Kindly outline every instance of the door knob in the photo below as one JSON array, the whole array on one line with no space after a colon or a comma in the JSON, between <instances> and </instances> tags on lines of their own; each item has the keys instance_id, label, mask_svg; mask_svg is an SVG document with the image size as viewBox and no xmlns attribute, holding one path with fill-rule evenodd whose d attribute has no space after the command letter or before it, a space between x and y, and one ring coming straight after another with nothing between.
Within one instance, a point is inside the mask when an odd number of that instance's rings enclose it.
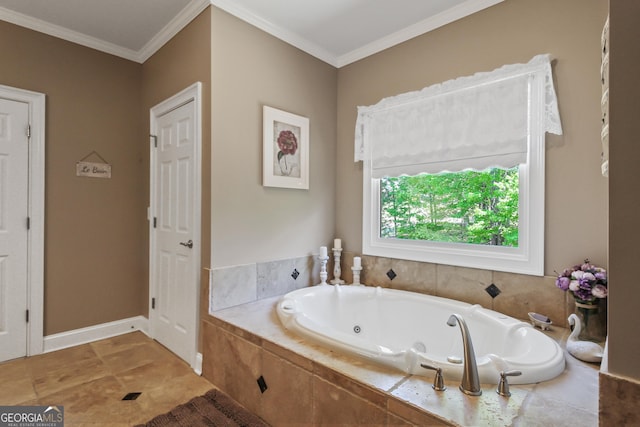
<instances>
[{"instance_id":1,"label":"door knob","mask_svg":"<svg viewBox=\"0 0 640 427\"><path fill-rule=\"evenodd\" d=\"M186 242L180 242L180 245L190 248L193 248L193 242L191 239Z\"/></svg>"}]
</instances>

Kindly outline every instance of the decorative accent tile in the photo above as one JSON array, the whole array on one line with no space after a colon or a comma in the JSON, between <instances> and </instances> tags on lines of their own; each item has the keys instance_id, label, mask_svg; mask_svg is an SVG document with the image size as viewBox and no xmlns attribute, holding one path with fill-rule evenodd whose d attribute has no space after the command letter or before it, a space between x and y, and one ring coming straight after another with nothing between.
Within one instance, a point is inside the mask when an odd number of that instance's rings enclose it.
<instances>
[{"instance_id":1,"label":"decorative accent tile","mask_svg":"<svg viewBox=\"0 0 640 427\"><path fill-rule=\"evenodd\" d=\"M485 290L491 297L495 299L501 292L499 288L494 284L492 282L492 284L488 286Z\"/></svg>"},{"instance_id":2,"label":"decorative accent tile","mask_svg":"<svg viewBox=\"0 0 640 427\"><path fill-rule=\"evenodd\" d=\"M295 267L291 275L291 277L295 280L297 279L300 274L298 270Z\"/></svg>"},{"instance_id":3,"label":"decorative accent tile","mask_svg":"<svg viewBox=\"0 0 640 427\"><path fill-rule=\"evenodd\" d=\"M121 400L125 401L130 400L135 400L143 393L139 392L129 392L131 393L127 393Z\"/></svg>"},{"instance_id":4,"label":"decorative accent tile","mask_svg":"<svg viewBox=\"0 0 640 427\"><path fill-rule=\"evenodd\" d=\"M397 277L397 275L393 269L390 269L386 274L389 279L392 280Z\"/></svg>"},{"instance_id":5,"label":"decorative accent tile","mask_svg":"<svg viewBox=\"0 0 640 427\"><path fill-rule=\"evenodd\" d=\"M257 379L257 383L262 394L263 393L268 389L268 388L265 380L263 376L261 376Z\"/></svg>"}]
</instances>

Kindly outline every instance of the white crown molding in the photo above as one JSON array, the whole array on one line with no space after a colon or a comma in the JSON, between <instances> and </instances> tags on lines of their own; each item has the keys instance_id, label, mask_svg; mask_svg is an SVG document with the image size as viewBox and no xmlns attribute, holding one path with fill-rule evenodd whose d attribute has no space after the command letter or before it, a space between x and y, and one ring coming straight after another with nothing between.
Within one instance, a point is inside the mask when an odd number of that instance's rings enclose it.
<instances>
[{"instance_id":1,"label":"white crown molding","mask_svg":"<svg viewBox=\"0 0 640 427\"><path fill-rule=\"evenodd\" d=\"M193 0L139 51L130 49L111 43L35 18L4 8L0 6L0 19L17 25L55 37L139 63L143 63L188 24L205 9L210 5L209 0Z\"/></svg>"},{"instance_id":2,"label":"white crown molding","mask_svg":"<svg viewBox=\"0 0 640 427\"><path fill-rule=\"evenodd\" d=\"M336 67L339 68L411 39L468 16L499 3L505 0L469 0L422 21L370 43L360 48L354 50L335 59Z\"/></svg>"},{"instance_id":3,"label":"white crown molding","mask_svg":"<svg viewBox=\"0 0 640 427\"><path fill-rule=\"evenodd\" d=\"M185 27L195 18L210 5L210 0L191 0L191 2L177 15L159 32L137 52L137 62L143 63L148 59Z\"/></svg>"},{"instance_id":4,"label":"white crown molding","mask_svg":"<svg viewBox=\"0 0 640 427\"><path fill-rule=\"evenodd\" d=\"M32 30L62 39L87 47L91 48L137 62L138 54L134 51L72 30L53 24L1 7L0 8L0 19Z\"/></svg>"},{"instance_id":5,"label":"white crown molding","mask_svg":"<svg viewBox=\"0 0 640 427\"><path fill-rule=\"evenodd\" d=\"M340 56L331 53L302 37L261 18L239 6L231 0L210 0L211 4L264 31L284 41L337 68L347 65L413 38L499 3L505 0L469 0L441 13L404 29Z\"/></svg>"},{"instance_id":6,"label":"white crown molding","mask_svg":"<svg viewBox=\"0 0 640 427\"><path fill-rule=\"evenodd\" d=\"M211 4L250 24L287 43L337 68L336 56L314 43L292 32L274 24L237 5L233 0L210 0Z\"/></svg>"},{"instance_id":7,"label":"white crown molding","mask_svg":"<svg viewBox=\"0 0 640 427\"><path fill-rule=\"evenodd\" d=\"M142 64L211 4L293 46L337 68L344 66L462 18L499 3L505 0L469 0L459 5L404 29L340 56L334 54L303 37L268 21L239 6L232 0L193 0L144 46L138 51L126 48L4 8L0 6L0 19L27 28Z\"/></svg>"}]
</instances>

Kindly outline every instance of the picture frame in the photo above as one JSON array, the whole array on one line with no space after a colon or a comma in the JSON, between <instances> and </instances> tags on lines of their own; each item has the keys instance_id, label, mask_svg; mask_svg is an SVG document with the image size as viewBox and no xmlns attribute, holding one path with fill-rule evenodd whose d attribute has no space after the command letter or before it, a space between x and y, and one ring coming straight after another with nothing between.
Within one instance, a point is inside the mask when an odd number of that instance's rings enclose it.
<instances>
[{"instance_id":1,"label":"picture frame","mask_svg":"<svg viewBox=\"0 0 640 427\"><path fill-rule=\"evenodd\" d=\"M263 110L263 187L276 187L309 190L309 119L305 117L264 105Z\"/></svg>"}]
</instances>

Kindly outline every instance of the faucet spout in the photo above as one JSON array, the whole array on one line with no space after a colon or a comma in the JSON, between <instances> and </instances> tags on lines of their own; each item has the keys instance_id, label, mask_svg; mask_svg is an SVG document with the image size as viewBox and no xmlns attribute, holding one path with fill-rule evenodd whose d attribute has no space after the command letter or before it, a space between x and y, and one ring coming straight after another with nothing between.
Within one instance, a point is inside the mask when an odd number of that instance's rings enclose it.
<instances>
[{"instance_id":1,"label":"faucet spout","mask_svg":"<svg viewBox=\"0 0 640 427\"><path fill-rule=\"evenodd\" d=\"M478 396L482 394L479 378L476 359L471 337L468 330L465 320L459 314L452 314L447 321L447 325L454 327L457 323L460 328L462 336L464 357L464 367L460 390L467 395Z\"/></svg>"}]
</instances>

